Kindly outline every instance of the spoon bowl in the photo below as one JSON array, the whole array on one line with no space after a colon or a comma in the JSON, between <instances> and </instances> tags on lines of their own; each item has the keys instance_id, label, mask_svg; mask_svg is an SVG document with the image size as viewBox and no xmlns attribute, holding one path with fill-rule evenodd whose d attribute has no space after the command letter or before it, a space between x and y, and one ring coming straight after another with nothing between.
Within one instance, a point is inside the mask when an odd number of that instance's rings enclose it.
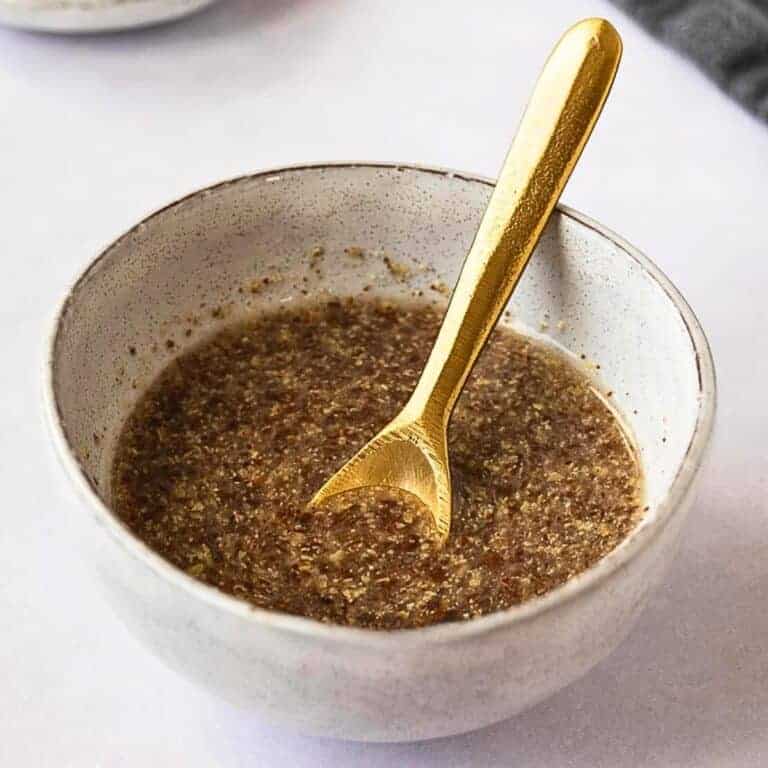
<instances>
[{"instance_id":1,"label":"spoon bowl","mask_svg":"<svg viewBox=\"0 0 768 768\"><path fill-rule=\"evenodd\" d=\"M333 496L359 488L377 486L397 488L413 495L431 511L439 537L444 541L449 532L452 505L451 478L447 444L446 425L431 426L423 419L411 418L404 412L394 419L323 485L313 498L311 504L317 506Z\"/></svg>"}]
</instances>

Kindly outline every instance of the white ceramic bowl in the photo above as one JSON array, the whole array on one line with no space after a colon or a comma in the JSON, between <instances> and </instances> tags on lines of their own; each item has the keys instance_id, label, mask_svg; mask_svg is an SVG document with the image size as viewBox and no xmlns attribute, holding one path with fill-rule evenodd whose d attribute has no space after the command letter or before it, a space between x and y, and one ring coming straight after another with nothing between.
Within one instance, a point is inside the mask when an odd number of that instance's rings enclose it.
<instances>
[{"instance_id":1,"label":"white ceramic bowl","mask_svg":"<svg viewBox=\"0 0 768 768\"><path fill-rule=\"evenodd\" d=\"M145 547L109 511L109 469L120 426L142 390L170 359L163 340L173 337L178 353L223 322L212 317L211 307L222 307L229 320L265 306L296 300L307 284L313 294L356 294L363 284L373 282L377 293L397 296L440 279L453 284L489 196L492 181L438 169L368 164L293 167L244 177L196 193L152 215L108 247L83 273L60 308L51 342L45 396L53 439L67 477L81 497L80 533L109 598L130 629L171 666L255 714L321 735L367 740L413 740L453 734L484 726L517 713L585 674L625 637L672 558L712 427L715 404L714 368L704 334L686 302L658 269L632 247L578 212L559 208L511 302L513 324L549 334L555 342L600 365L600 376L634 431L646 475L648 509L640 525L623 544L594 567L543 597L483 618L421 629L382 632L325 625L308 619L259 610L188 577ZM430 265L408 288L394 281L377 258L353 265L341 252L348 244L386 252L403 261ZM238 292L243 284L265 272L284 276L256 297ZM308 271L306 252L318 243L327 249L322 279ZM193 316L200 322L189 340L182 332Z\"/></svg>"},{"instance_id":2,"label":"white ceramic bowl","mask_svg":"<svg viewBox=\"0 0 768 768\"><path fill-rule=\"evenodd\" d=\"M159 24L185 16L209 5L216 0L0 0L0 24L35 31L76 34L105 32Z\"/></svg>"}]
</instances>

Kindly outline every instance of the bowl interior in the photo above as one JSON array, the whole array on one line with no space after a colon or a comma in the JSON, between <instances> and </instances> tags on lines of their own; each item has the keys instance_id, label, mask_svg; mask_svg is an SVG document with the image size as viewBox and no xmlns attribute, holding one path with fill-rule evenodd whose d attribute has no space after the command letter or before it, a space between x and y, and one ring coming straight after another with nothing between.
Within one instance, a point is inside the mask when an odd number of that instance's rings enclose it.
<instances>
[{"instance_id":1,"label":"bowl interior","mask_svg":"<svg viewBox=\"0 0 768 768\"><path fill-rule=\"evenodd\" d=\"M357 295L368 285L368 295L446 302L440 286L454 283L492 189L488 182L442 171L389 166L348 165L295 168L238 179L195 194L156 213L109 247L78 281L60 315L53 347L52 381L58 416L70 449L95 492L109 504L111 463L120 428L135 402L168 360L221 326L251 312L322 297ZM648 509L643 524L653 519L685 459L700 415L702 382L691 330L664 281L660 283L641 259L578 215L562 210L555 214L502 320L547 339L580 357L630 426L644 468ZM354 246L365 250L362 260L344 250ZM317 246L324 250L321 259L309 256Z\"/></svg>"}]
</instances>

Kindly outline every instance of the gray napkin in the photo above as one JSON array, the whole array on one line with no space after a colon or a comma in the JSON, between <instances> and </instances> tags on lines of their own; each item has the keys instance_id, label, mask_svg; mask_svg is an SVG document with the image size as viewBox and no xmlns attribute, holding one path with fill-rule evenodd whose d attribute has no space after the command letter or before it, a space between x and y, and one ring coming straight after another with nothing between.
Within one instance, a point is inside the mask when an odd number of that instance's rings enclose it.
<instances>
[{"instance_id":1,"label":"gray napkin","mask_svg":"<svg viewBox=\"0 0 768 768\"><path fill-rule=\"evenodd\" d=\"M727 92L762 119L768 122L768 0L613 0L653 34L690 58Z\"/></svg>"}]
</instances>

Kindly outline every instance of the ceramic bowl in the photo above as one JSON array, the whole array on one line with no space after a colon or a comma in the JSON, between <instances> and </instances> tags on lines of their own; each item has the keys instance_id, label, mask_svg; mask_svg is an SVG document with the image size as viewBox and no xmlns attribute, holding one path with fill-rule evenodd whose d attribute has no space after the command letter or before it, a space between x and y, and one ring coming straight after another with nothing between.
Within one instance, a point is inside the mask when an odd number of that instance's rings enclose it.
<instances>
[{"instance_id":1,"label":"ceramic bowl","mask_svg":"<svg viewBox=\"0 0 768 768\"><path fill-rule=\"evenodd\" d=\"M182 17L208 6L216 0L0 0L0 24L34 31L64 33L97 33L159 24Z\"/></svg>"},{"instance_id":2,"label":"ceramic bowl","mask_svg":"<svg viewBox=\"0 0 768 768\"><path fill-rule=\"evenodd\" d=\"M647 510L635 531L600 563L550 593L511 609L470 621L388 632L334 626L255 608L188 577L144 546L110 511L110 465L121 425L139 396L172 356L163 342L172 337L176 354L225 323L257 310L299 300L302 287L313 296L354 295L367 283L380 295L405 296L438 280L453 285L493 187L491 180L438 169L374 164L343 164L287 168L239 178L193 194L155 213L114 242L80 276L57 314L49 351L44 399L55 445L68 482L79 493L78 534L115 609L135 635L173 668L257 715L315 734L359 740L414 740L466 732L512 716L580 677L613 650L629 632L673 556L710 435L715 407L714 367L702 329L681 295L646 257L589 218L562 206L554 215L502 321L541 335L589 361L629 423L645 470ZM407 264L426 265L408 285L396 282L375 254L384 252ZM326 248L322 277L308 270L307 250L320 243ZM255 297L241 287L265 273L282 276ZM352 265L342 252L349 244L364 247L373 257Z\"/></svg>"}]
</instances>

